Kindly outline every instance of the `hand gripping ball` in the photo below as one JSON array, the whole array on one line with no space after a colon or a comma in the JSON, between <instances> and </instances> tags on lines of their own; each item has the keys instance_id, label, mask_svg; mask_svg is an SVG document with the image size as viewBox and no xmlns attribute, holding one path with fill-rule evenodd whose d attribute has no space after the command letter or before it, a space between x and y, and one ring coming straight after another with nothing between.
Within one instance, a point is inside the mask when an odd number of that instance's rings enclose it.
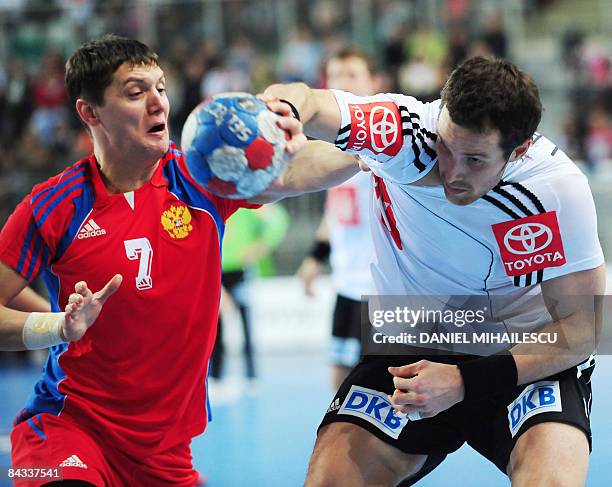
<instances>
[{"instance_id":1,"label":"hand gripping ball","mask_svg":"<svg viewBox=\"0 0 612 487\"><path fill-rule=\"evenodd\" d=\"M218 95L201 103L191 113L183 126L181 144L188 170L195 181L210 192L223 197L234 199L250 198L260 193L272 183L284 170L290 158L284 149L287 138L286 132L277 125L278 115L270 111L262 101L247 93L228 93Z\"/></svg>"}]
</instances>

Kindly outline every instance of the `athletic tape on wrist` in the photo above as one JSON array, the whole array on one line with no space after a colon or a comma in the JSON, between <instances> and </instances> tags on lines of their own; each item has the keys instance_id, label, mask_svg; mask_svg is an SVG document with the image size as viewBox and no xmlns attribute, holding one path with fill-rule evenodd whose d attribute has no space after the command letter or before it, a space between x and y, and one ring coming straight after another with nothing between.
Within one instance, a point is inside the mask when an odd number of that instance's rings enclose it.
<instances>
[{"instance_id":1,"label":"athletic tape on wrist","mask_svg":"<svg viewBox=\"0 0 612 487\"><path fill-rule=\"evenodd\" d=\"M417 421L422 419L421 412L419 411L412 411L406 415L410 421Z\"/></svg>"},{"instance_id":2,"label":"athletic tape on wrist","mask_svg":"<svg viewBox=\"0 0 612 487\"><path fill-rule=\"evenodd\" d=\"M65 320L63 313L45 313L33 312L28 317L23 328L22 340L27 349L31 350L48 348L55 345L65 343L62 337L62 330Z\"/></svg>"},{"instance_id":3,"label":"athletic tape on wrist","mask_svg":"<svg viewBox=\"0 0 612 487\"><path fill-rule=\"evenodd\" d=\"M465 391L464 400L475 400L484 398L516 387L518 380L518 373L515 360L510 352L467 361L457 364L463 379Z\"/></svg>"}]
</instances>

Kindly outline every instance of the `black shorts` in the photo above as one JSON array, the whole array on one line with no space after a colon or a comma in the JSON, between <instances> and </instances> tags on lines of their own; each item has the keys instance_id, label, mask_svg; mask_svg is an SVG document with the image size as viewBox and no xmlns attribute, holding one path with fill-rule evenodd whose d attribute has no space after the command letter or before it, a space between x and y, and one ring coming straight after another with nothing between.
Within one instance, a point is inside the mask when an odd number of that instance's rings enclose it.
<instances>
[{"instance_id":1,"label":"black shorts","mask_svg":"<svg viewBox=\"0 0 612 487\"><path fill-rule=\"evenodd\" d=\"M411 421L404 417L395 415L387 397L394 392L392 377L387 370L387 366L399 366L425 359L438 362L453 363L475 357L379 356L367 356L357 365L341 386L330 406L319 428L334 422L349 422L364 428L383 441L409 454L424 454L439 458L460 448L465 442L492 462L505 474L511 452L518 438L530 427L539 423L553 421L571 424L581 429L587 437L591 448L591 434L589 417L591 405L591 389L590 378L595 365L594 359L550 377L483 400L473 402L463 401L431 418Z\"/></svg>"},{"instance_id":2,"label":"black shorts","mask_svg":"<svg viewBox=\"0 0 612 487\"><path fill-rule=\"evenodd\" d=\"M353 367L359 362L361 350L361 319L362 307L367 311L367 307L361 305L363 303L338 294L333 315L331 353L332 362L346 367Z\"/></svg>"}]
</instances>

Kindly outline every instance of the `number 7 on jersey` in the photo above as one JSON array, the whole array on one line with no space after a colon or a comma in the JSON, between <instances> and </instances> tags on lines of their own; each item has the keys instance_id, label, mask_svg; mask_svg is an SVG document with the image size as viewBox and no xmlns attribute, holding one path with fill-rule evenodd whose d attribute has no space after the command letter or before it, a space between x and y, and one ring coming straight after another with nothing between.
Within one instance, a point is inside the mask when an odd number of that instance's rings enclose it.
<instances>
[{"instance_id":1,"label":"number 7 on jersey","mask_svg":"<svg viewBox=\"0 0 612 487\"><path fill-rule=\"evenodd\" d=\"M136 278L136 286L138 290L143 290L150 289L153 287L151 275L151 267L153 255L153 249L147 237L123 241L128 259L133 260L139 259L139 263L138 274Z\"/></svg>"}]
</instances>

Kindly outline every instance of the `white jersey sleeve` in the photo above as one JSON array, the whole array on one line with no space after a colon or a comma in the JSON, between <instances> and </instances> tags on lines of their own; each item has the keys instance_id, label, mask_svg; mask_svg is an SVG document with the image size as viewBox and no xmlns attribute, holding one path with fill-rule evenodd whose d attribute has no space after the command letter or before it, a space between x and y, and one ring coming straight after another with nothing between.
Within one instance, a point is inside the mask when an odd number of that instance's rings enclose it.
<instances>
[{"instance_id":1,"label":"white jersey sleeve","mask_svg":"<svg viewBox=\"0 0 612 487\"><path fill-rule=\"evenodd\" d=\"M344 151L370 157L365 161L375 175L398 184L410 184L424 177L434 166L437 160L435 148L437 122L440 109L440 100L429 103L422 103L413 97L397 94L380 94L368 97L362 97L338 90L332 90L335 96L341 111L341 124L335 145Z\"/></svg>"},{"instance_id":2,"label":"white jersey sleeve","mask_svg":"<svg viewBox=\"0 0 612 487\"><path fill-rule=\"evenodd\" d=\"M598 237L596 209L587 179L565 154L546 138L537 134L537 143L530 149L526 158L514 164L504 176L504 184L487 195L491 202L494 198L506 204L506 211L512 206L520 215L512 221L493 225L499 250L507 275L513 277L516 285L527 285L576 272L596 268L605 261ZM537 280L534 273L530 283L529 275L531 271L537 271ZM529 210L531 216L523 216L525 210ZM523 205L514 206L513 201L519 203Z\"/></svg>"}]
</instances>

